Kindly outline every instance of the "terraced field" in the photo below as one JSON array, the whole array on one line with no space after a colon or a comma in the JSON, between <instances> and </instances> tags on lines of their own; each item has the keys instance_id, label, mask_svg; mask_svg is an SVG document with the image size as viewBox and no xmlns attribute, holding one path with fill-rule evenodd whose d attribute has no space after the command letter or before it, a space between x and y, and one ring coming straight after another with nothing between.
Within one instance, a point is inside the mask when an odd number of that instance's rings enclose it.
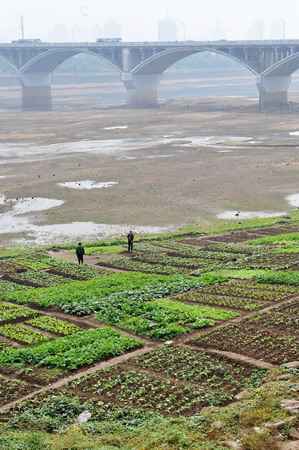
<instances>
[{"instance_id":1,"label":"terraced field","mask_svg":"<svg viewBox=\"0 0 299 450\"><path fill-rule=\"evenodd\" d=\"M200 415L203 407L228 405L241 390L261 385L271 369L299 359L299 273L296 269L299 258L292 250L298 246L293 226L287 234L288 227L265 230L261 229L217 236L201 237L138 242L132 255L118 249L103 258L100 251L92 253L96 259L94 266L79 266L44 252L27 253L2 257L0 261L0 395L2 423L18 422L28 409L33 413L37 401L44 405L54 396L77 405L69 419L84 409L92 410L94 421L131 414L154 414L173 417ZM27 393L31 395L28 399L19 403Z\"/></svg>"}]
</instances>

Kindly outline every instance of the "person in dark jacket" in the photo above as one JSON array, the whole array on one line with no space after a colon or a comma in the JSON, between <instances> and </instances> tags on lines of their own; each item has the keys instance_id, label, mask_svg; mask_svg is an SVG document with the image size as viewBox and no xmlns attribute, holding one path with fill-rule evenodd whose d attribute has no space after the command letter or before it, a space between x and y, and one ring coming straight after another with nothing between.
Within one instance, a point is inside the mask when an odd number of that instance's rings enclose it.
<instances>
[{"instance_id":1,"label":"person in dark jacket","mask_svg":"<svg viewBox=\"0 0 299 450\"><path fill-rule=\"evenodd\" d=\"M84 247L83 247L81 242L79 242L77 247L76 248L76 253L78 260L78 265L83 264L83 256L85 253Z\"/></svg>"},{"instance_id":2,"label":"person in dark jacket","mask_svg":"<svg viewBox=\"0 0 299 450\"><path fill-rule=\"evenodd\" d=\"M134 236L132 231L131 230L127 236L128 244L128 251L130 251L128 252L133 251L133 244Z\"/></svg>"}]
</instances>

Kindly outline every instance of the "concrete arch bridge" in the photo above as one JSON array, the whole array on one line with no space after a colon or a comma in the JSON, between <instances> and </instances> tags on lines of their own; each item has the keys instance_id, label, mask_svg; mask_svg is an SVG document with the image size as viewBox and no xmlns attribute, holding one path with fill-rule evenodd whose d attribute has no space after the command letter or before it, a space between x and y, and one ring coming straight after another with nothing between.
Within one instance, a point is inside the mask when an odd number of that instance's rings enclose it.
<instances>
[{"instance_id":1,"label":"concrete arch bridge","mask_svg":"<svg viewBox=\"0 0 299 450\"><path fill-rule=\"evenodd\" d=\"M83 52L94 55L108 62L118 70L127 92L127 105L131 107L146 107L155 106L158 101L158 87L164 71L178 61L193 54L206 51L220 54L238 61L256 76L259 93L259 105L261 110L273 109L287 104L288 89L291 81L291 76L299 67L299 40L249 41L193 41L171 42L126 42L66 43L33 42L24 40L0 45L0 56L10 63L17 71L22 90L22 103L23 109L52 109L51 87L53 72L57 66L69 58Z\"/></svg>"}]
</instances>

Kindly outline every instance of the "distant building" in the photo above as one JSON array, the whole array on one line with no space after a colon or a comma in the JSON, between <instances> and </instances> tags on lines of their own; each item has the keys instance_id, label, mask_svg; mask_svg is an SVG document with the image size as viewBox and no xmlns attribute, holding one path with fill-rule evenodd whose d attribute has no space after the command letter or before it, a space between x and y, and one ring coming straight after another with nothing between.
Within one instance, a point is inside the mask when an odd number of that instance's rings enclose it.
<instances>
[{"instance_id":1,"label":"distant building","mask_svg":"<svg viewBox=\"0 0 299 450\"><path fill-rule=\"evenodd\" d=\"M285 37L285 23L284 19L277 19L273 24L271 29L269 38L272 39L284 39Z\"/></svg>"},{"instance_id":2,"label":"distant building","mask_svg":"<svg viewBox=\"0 0 299 450\"><path fill-rule=\"evenodd\" d=\"M260 20L255 21L249 29L248 32L247 38L250 40L258 40L265 39L265 32L264 27L265 29L264 19L260 19Z\"/></svg>"},{"instance_id":3,"label":"distant building","mask_svg":"<svg viewBox=\"0 0 299 450\"><path fill-rule=\"evenodd\" d=\"M220 40L225 39L227 38L227 34L225 30L221 28L219 21L218 20L217 27L214 29L212 29L211 34L211 40Z\"/></svg>"},{"instance_id":4,"label":"distant building","mask_svg":"<svg viewBox=\"0 0 299 450\"><path fill-rule=\"evenodd\" d=\"M52 30L48 33L48 37L47 40L49 40L51 42L66 42L69 40L69 36L67 31L65 27L61 24L55 24Z\"/></svg>"},{"instance_id":5,"label":"distant building","mask_svg":"<svg viewBox=\"0 0 299 450\"><path fill-rule=\"evenodd\" d=\"M167 17L165 19L160 21L158 27L158 33L159 41L177 41L178 39L177 22Z\"/></svg>"},{"instance_id":6,"label":"distant building","mask_svg":"<svg viewBox=\"0 0 299 450\"><path fill-rule=\"evenodd\" d=\"M109 22L104 23L102 27L101 28L101 36L98 36L98 38L122 38L122 25L113 21L109 21Z\"/></svg>"}]
</instances>

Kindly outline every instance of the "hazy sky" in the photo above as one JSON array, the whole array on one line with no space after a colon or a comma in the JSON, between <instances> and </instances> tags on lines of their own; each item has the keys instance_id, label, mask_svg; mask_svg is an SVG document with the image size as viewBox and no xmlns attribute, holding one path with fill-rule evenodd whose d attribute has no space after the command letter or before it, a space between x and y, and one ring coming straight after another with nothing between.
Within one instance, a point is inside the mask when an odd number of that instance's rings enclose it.
<instances>
[{"instance_id":1,"label":"hazy sky","mask_svg":"<svg viewBox=\"0 0 299 450\"><path fill-rule=\"evenodd\" d=\"M105 23L112 20L122 25L122 38L126 41L158 40L158 22L167 16L177 22L178 32L178 38L182 40L185 32L185 39L200 40L216 38L215 29L221 29L221 35L216 35L220 38L233 39L247 39L249 31L254 38L253 29L257 38L271 38L275 27L278 38L282 38L284 34L286 38L294 39L299 38L298 20L299 16L299 0L1 0L0 33L0 41L7 42L21 37L20 18L22 13L24 20L25 38L39 38L52 41L59 33L62 39L81 41L93 40L102 30Z\"/></svg>"}]
</instances>

